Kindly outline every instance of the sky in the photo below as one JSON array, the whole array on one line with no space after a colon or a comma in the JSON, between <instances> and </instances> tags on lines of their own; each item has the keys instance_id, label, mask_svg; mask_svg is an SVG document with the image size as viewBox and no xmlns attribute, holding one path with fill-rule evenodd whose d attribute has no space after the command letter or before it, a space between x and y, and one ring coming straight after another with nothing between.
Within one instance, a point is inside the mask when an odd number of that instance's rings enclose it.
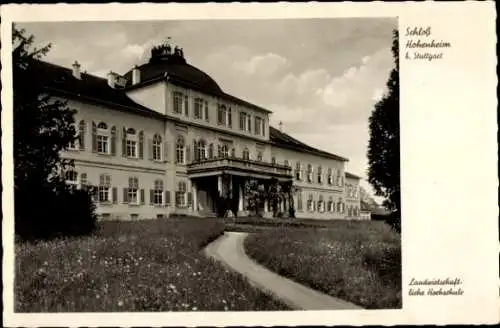
<instances>
[{"instance_id":1,"label":"sky","mask_svg":"<svg viewBox=\"0 0 500 328\"><path fill-rule=\"evenodd\" d=\"M369 137L368 119L376 103L386 91L386 84L394 63L391 51L392 32L397 26L397 18L327 18L321 19L241 20L203 20L95 22L62 22L24 23L18 25L34 36L36 45L53 44L44 60L69 67L76 59L88 73L105 77L109 70L123 74L136 64L140 65L148 60L150 49L170 37L173 43L183 48L185 57L189 63L210 75L225 92L271 110L270 124L275 127L282 121L283 131L312 146L348 158L347 170L363 178L361 185L373 196L373 191L367 181L368 160L366 156Z\"/></svg>"}]
</instances>

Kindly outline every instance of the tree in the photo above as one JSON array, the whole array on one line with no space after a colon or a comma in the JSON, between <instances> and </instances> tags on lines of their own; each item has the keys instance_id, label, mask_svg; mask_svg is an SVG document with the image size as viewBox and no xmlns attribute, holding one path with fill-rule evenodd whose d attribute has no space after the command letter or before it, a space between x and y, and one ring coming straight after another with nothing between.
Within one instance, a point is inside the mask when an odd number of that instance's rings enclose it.
<instances>
[{"instance_id":1,"label":"tree","mask_svg":"<svg viewBox=\"0 0 500 328\"><path fill-rule=\"evenodd\" d=\"M395 68L391 71L387 86L388 91L376 105L370 117L369 121L370 137L368 149L368 159L369 163L368 180L373 187L377 196L381 196L385 198L383 205L392 212L394 217L399 221L401 217L400 182L400 138L399 115L399 51L398 32L394 30L393 35L392 53L394 58Z\"/></svg>"},{"instance_id":2,"label":"tree","mask_svg":"<svg viewBox=\"0 0 500 328\"><path fill-rule=\"evenodd\" d=\"M43 88L49 77L36 71L39 61L50 49L50 44L38 49L33 47L34 35L26 36L24 29L19 29L13 25L13 55L14 145L14 164L15 212L16 234L28 238L48 237L54 235L77 234L77 224L85 231L91 230L95 219L93 206L89 194L82 190L78 191L70 189L64 182L64 174L67 169L73 166L73 162L60 158L60 152L68 148L70 142L76 141L76 132L74 126L74 111L68 107L66 101L55 99ZM81 210L70 214L71 205Z\"/></svg>"}]
</instances>

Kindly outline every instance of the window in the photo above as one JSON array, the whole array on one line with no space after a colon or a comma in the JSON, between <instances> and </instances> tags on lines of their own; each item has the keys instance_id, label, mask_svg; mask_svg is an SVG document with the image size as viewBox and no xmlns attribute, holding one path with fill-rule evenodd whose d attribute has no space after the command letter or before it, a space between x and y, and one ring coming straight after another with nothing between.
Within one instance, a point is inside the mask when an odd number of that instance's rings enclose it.
<instances>
[{"instance_id":1,"label":"window","mask_svg":"<svg viewBox=\"0 0 500 328\"><path fill-rule=\"evenodd\" d=\"M179 92L174 92L173 95L173 109L174 113L182 114L182 108L183 94Z\"/></svg>"},{"instance_id":2,"label":"window","mask_svg":"<svg viewBox=\"0 0 500 328\"><path fill-rule=\"evenodd\" d=\"M205 101L205 119L208 123L209 121L209 112L208 103L209 102Z\"/></svg>"},{"instance_id":3,"label":"window","mask_svg":"<svg viewBox=\"0 0 500 328\"><path fill-rule=\"evenodd\" d=\"M230 128L232 128L232 111L231 107L228 107L227 110L227 126Z\"/></svg>"},{"instance_id":4,"label":"window","mask_svg":"<svg viewBox=\"0 0 500 328\"><path fill-rule=\"evenodd\" d=\"M309 196L307 202L307 209L308 211L312 211L314 210L313 205L313 198L312 194L309 194Z\"/></svg>"},{"instance_id":5,"label":"window","mask_svg":"<svg viewBox=\"0 0 500 328\"><path fill-rule=\"evenodd\" d=\"M80 185L82 186L86 186L88 182L87 179L87 174L85 173L81 173L80 176Z\"/></svg>"},{"instance_id":6,"label":"window","mask_svg":"<svg viewBox=\"0 0 500 328\"><path fill-rule=\"evenodd\" d=\"M185 95L184 98L184 112L185 116L189 116L189 100L187 95Z\"/></svg>"},{"instance_id":7,"label":"window","mask_svg":"<svg viewBox=\"0 0 500 328\"><path fill-rule=\"evenodd\" d=\"M307 178L308 182L312 182L313 173L313 169L311 164L308 164L307 174Z\"/></svg>"},{"instance_id":8,"label":"window","mask_svg":"<svg viewBox=\"0 0 500 328\"><path fill-rule=\"evenodd\" d=\"M208 157L209 159L213 159L214 155L214 147L212 143L211 143L208 148Z\"/></svg>"},{"instance_id":9,"label":"window","mask_svg":"<svg viewBox=\"0 0 500 328\"><path fill-rule=\"evenodd\" d=\"M153 160L160 161L162 158L162 139L160 135L156 134L155 136L154 134L152 145L152 152Z\"/></svg>"},{"instance_id":10,"label":"window","mask_svg":"<svg viewBox=\"0 0 500 328\"><path fill-rule=\"evenodd\" d=\"M252 120L251 119L251 115L247 115L247 131L250 132L251 132L251 124Z\"/></svg>"},{"instance_id":11,"label":"window","mask_svg":"<svg viewBox=\"0 0 500 328\"><path fill-rule=\"evenodd\" d=\"M296 180L302 180L302 168L300 162L297 162L296 165L295 173L296 177Z\"/></svg>"},{"instance_id":12,"label":"window","mask_svg":"<svg viewBox=\"0 0 500 328\"><path fill-rule=\"evenodd\" d=\"M194 149L195 155L195 161L201 161L206 159L207 158L206 153L206 144L204 140L202 139L198 141L195 141L195 151Z\"/></svg>"},{"instance_id":13,"label":"window","mask_svg":"<svg viewBox=\"0 0 500 328\"><path fill-rule=\"evenodd\" d=\"M129 185L127 191L127 199L129 204L137 204L139 203L138 194L139 186L137 177L130 177L129 180Z\"/></svg>"},{"instance_id":14,"label":"window","mask_svg":"<svg viewBox=\"0 0 500 328\"><path fill-rule=\"evenodd\" d=\"M195 119L203 119L203 99L199 98L195 98L194 103L194 115Z\"/></svg>"},{"instance_id":15,"label":"window","mask_svg":"<svg viewBox=\"0 0 500 328\"><path fill-rule=\"evenodd\" d=\"M276 163L276 158L274 155L271 159L271 162L274 166Z\"/></svg>"},{"instance_id":16,"label":"window","mask_svg":"<svg viewBox=\"0 0 500 328\"><path fill-rule=\"evenodd\" d=\"M179 136L176 143L176 162L179 164L184 164L185 162L185 141L183 137L181 136Z\"/></svg>"},{"instance_id":17,"label":"window","mask_svg":"<svg viewBox=\"0 0 500 328\"><path fill-rule=\"evenodd\" d=\"M263 159L263 155L261 151L258 151L257 154L257 161L262 161Z\"/></svg>"},{"instance_id":18,"label":"window","mask_svg":"<svg viewBox=\"0 0 500 328\"><path fill-rule=\"evenodd\" d=\"M74 139L69 142L68 145L68 149L71 150L75 150L77 149L77 145L76 142L78 139L78 135L76 134ZM75 130L76 133L76 127L73 123L72 126Z\"/></svg>"},{"instance_id":19,"label":"window","mask_svg":"<svg viewBox=\"0 0 500 328\"><path fill-rule=\"evenodd\" d=\"M126 156L130 158L137 158L137 137L136 132L133 128L129 128L126 132Z\"/></svg>"},{"instance_id":20,"label":"window","mask_svg":"<svg viewBox=\"0 0 500 328\"><path fill-rule=\"evenodd\" d=\"M302 193L303 192L299 191L297 193L297 210L302 211Z\"/></svg>"},{"instance_id":21,"label":"window","mask_svg":"<svg viewBox=\"0 0 500 328\"><path fill-rule=\"evenodd\" d=\"M255 125L254 130L255 128L255 134L258 135L262 135L262 122L263 122L262 118L256 116L255 119Z\"/></svg>"},{"instance_id":22,"label":"window","mask_svg":"<svg viewBox=\"0 0 500 328\"><path fill-rule=\"evenodd\" d=\"M333 176L332 169L330 168L328 168L328 175L327 182L329 185L333 184Z\"/></svg>"},{"instance_id":23,"label":"window","mask_svg":"<svg viewBox=\"0 0 500 328\"><path fill-rule=\"evenodd\" d=\"M107 126L106 123L102 122L97 125L97 136L96 144L97 142L96 148L98 153L104 154L108 154L110 149L109 148L109 131Z\"/></svg>"},{"instance_id":24,"label":"window","mask_svg":"<svg viewBox=\"0 0 500 328\"><path fill-rule=\"evenodd\" d=\"M67 184L73 185L77 185L78 183L78 175L76 171L70 170L65 173L65 180Z\"/></svg>"},{"instance_id":25,"label":"window","mask_svg":"<svg viewBox=\"0 0 500 328\"><path fill-rule=\"evenodd\" d=\"M334 212L334 205L332 197L330 197L328 203L328 212Z\"/></svg>"},{"instance_id":26,"label":"window","mask_svg":"<svg viewBox=\"0 0 500 328\"><path fill-rule=\"evenodd\" d=\"M155 180L154 183L154 188L152 192L152 201L154 205L162 205L163 203L163 181L161 180Z\"/></svg>"},{"instance_id":27,"label":"window","mask_svg":"<svg viewBox=\"0 0 500 328\"><path fill-rule=\"evenodd\" d=\"M250 156L248 148L245 147L242 154L242 158L245 160L249 160L250 158Z\"/></svg>"},{"instance_id":28,"label":"window","mask_svg":"<svg viewBox=\"0 0 500 328\"><path fill-rule=\"evenodd\" d=\"M227 145L225 144L219 146L219 157L222 158L228 158L229 156L229 149Z\"/></svg>"},{"instance_id":29,"label":"window","mask_svg":"<svg viewBox=\"0 0 500 328\"><path fill-rule=\"evenodd\" d=\"M227 119L227 111L225 105L220 105L219 103L218 110L218 124L221 125L226 125Z\"/></svg>"},{"instance_id":30,"label":"window","mask_svg":"<svg viewBox=\"0 0 500 328\"><path fill-rule=\"evenodd\" d=\"M285 167L289 167L289 161L288 160L284 160L284 165Z\"/></svg>"},{"instance_id":31,"label":"window","mask_svg":"<svg viewBox=\"0 0 500 328\"><path fill-rule=\"evenodd\" d=\"M110 176L105 174L101 174L99 183L98 192L99 202L110 202L111 182Z\"/></svg>"},{"instance_id":32,"label":"window","mask_svg":"<svg viewBox=\"0 0 500 328\"><path fill-rule=\"evenodd\" d=\"M240 130L246 131L247 119L247 114L244 112L240 112L239 121L239 126Z\"/></svg>"},{"instance_id":33,"label":"window","mask_svg":"<svg viewBox=\"0 0 500 328\"><path fill-rule=\"evenodd\" d=\"M85 121L81 120L79 123L79 132L78 139L80 151L85 149L85 136L86 128Z\"/></svg>"},{"instance_id":34,"label":"window","mask_svg":"<svg viewBox=\"0 0 500 328\"><path fill-rule=\"evenodd\" d=\"M320 212L324 212L324 203L323 196L321 195L319 196L318 207L318 211Z\"/></svg>"},{"instance_id":35,"label":"window","mask_svg":"<svg viewBox=\"0 0 500 328\"><path fill-rule=\"evenodd\" d=\"M234 158L236 157L236 151L234 147L231 149L231 157Z\"/></svg>"},{"instance_id":36,"label":"window","mask_svg":"<svg viewBox=\"0 0 500 328\"><path fill-rule=\"evenodd\" d=\"M181 181L178 185L178 189L176 193L176 203L177 207L185 207L186 205L186 199L187 189L186 182Z\"/></svg>"},{"instance_id":37,"label":"window","mask_svg":"<svg viewBox=\"0 0 500 328\"><path fill-rule=\"evenodd\" d=\"M318 183L321 184L322 184L322 167L320 166L318 166L317 179Z\"/></svg>"}]
</instances>

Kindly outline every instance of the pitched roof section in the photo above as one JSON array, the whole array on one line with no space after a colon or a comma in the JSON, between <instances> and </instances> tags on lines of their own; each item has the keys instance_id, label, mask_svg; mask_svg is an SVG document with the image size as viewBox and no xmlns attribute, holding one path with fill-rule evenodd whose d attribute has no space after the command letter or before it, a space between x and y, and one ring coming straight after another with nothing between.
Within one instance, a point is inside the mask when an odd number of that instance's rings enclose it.
<instances>
[{"instance_id":1,"label":"pitched roof section","mask_svg":"<svg viewBox=\"0 0 500 328\"><path fill-rule=\"evenodd\" d=\"M73 76L72 70L58 65L42 61L34 61L30 67L34 70L33 72L39 77L43 77L41 80L47 90L99 104L106 106L111 106L120 107L129 111L141 114L156 116L162 116L162 115L146 107L136 103L130 98L126 94L123 90L111 88L108 84L107 79L84 73L81 73L81 79L78 79Z\"/></svg>"},{"instance_id":2,"label":"pitched roof section","mask_svg":"<svg viewBox=\"0 0 500 328\"><path fill-rule=\"evenodd\" d=\"M312 147L303 143L287 134L282 132L277 129L270 126L270 141L278 147L284 148L304 153L308 153L314 155L324 157L335 160L347 162L349 160L340 156L323 151Z\"/></svg>"},{"instance_id":3,"label":"pitched roof section","mask_svg":"<svg viewBox=\"0 0 500 328\"><path fill-rule=\"evenodd\" d=\"M345 172L346 179L347 178L361 180L361 177L355 175L349 172Z\"/></svg>"}]
</instances>

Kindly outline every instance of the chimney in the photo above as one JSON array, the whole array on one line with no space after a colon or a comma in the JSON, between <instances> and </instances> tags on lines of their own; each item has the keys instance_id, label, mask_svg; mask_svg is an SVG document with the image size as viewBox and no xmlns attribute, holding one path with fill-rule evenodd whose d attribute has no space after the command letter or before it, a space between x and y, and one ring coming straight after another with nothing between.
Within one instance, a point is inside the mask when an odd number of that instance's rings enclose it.
<instances>
[{"instance_id":1,"label":"chimney","mask_svg":"<svg viewBox=\"0 0 500 328\"><path fill-rule=\"evenodd\" d=\"M140 83L140 71L137 66L133 66L135 67L132 70L132 85L134 85Z\"/></svg>"},{"instance_id":2,"label":"chimney","mask_svg":"<svg viewBox=\"0 0 500 328\"><path fill-rule=\"evenodd\" d=\"M107 74L107 78L108 84L111 88L115 88L116 78L116 73L115 73L111 71Z\"/></svg>"},{"instance_id":3,"label":"chimney","mask_svg":"<svg viewBox=\"0 0 500 328\"><path fill-rule=\"evenodd\" d=\"M75 60L75 61L72 66L73 70L72 69L72 73L75 78L80 80L81 78L80 64Z\"/></svg>"}]
</instances>

